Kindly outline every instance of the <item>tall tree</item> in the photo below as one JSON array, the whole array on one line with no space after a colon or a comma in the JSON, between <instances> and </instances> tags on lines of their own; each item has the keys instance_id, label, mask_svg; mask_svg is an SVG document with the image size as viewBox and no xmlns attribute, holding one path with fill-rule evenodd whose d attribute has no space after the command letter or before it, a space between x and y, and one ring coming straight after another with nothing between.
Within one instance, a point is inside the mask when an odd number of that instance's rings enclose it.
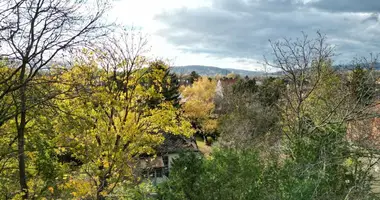
<instances>
[{"instance_id":1,"label":"tall tree","mask_svg":"<svg viewBox=\"0 0 380 200\"><path fill-rule=\"evenodd\" d=\"M315 38L310 38L306 35L295 40L285 39L271 43L273 52L272 57L274 61L266 63L282 70L287 82L287 86L284 92L284 98L281 102L282 132L285 136L284 145L286 154L291 158L291 162L298 168L303 168L308 165L312 165L308 172L306 177L296 177L295 181L305 182L313 173L331 174L328 176L344 176L341 171L356 169L351 176L358 177L363 181L355 182L351 188L347 188L343 181L333 183L327 179L326 184L337 185L319 193L319 198L333 194L341 188L346 194L345 199L353 195L357 195L361 192L368 192L367 188L371 181L371 177L369 172L378 161L372 153L364 153L369 149L362 149L347 142L347 134L350 121L360 119L364 115L369 118L368 112L362 112L369 108L368 106L360 106L360 101L352 100L350 90L346 81L347 73L341 73L333 67L332 60L334 53L334 46L328 44L326 36L318 33ZM319 184L311 183L309 190L316 190ZM350 160L350 165L344 166L335 164ZM366 160L364 162L358 160Z\"/></svg>"},{"instance_id":2,"label":"tall tree","mask_svg":"<svg viewBox=\"0 0 380 200\"><path fill-rule=\"evenodd\" d=\"M181 111L174 107L172 101L165 99L162 84L156 83L165 80L165 71L159 70L152 73L149 68L143 68L149 63L143 55L146 47L146 39L137 35L123 32L117 40L112 39L99 51L91 52L69 72L61 78L72 80L78 88L71 94L78 97L74 99L67 98L59 103L62 109L73 113L69 117L65 113L61 113L64 120L56 121L56 129L60 130L59 138L61 143L68 144L75 157L84 163L80 168L81 175L70 177L70 183L64 186L66 190L71 191L75 198L90 198L105 199L107 195L114 193L116 189L121 190L130 182L134 182L135 168L141 154L154 154L154 148L164 141L163 133L181 134L187 136L192 135L191 124L181 116ZM78 122L75 126L71 125L73 116L77 116ZM160 99L153 108L150 100ZM130 42L131 37L137 39L132 43L123 44L120 42ZM152 81L154 83L145 85L143 80Z\"/></svg>"},{"instance_id":3,"label":"tall tree","mask_svg":"<svg viewBox=\"0 0 380 200\"><path fill-rule=\"evenodd\" d=\"M106 26L99 23L101 18L105 11L107 6L106 2L98 2L89 10L89 4L85 2L71 1L47 0L24 0L14 1L8 0L2 2L0 13L2 21L2 25L8 25L0 30L0 40L2 48L1 56L7 58L12 61L11 72L4 79L0 80L0 85L5 85L4 89L0 92L0 99L3 99L8 93L14 92L17 97L16 103L17 110L15 116L17 132L19 171L19 178L21 190L24 193L23 198L28 198L28 192L27 179L25 169L25 156L24 152L25 140L25 129L27 122L27 102L30 100L27 95L28 85L37 75L42 69L47 67L56 58L58 54L74 46L96 38L105 33L100 30ZM91 12L84 12L86 10Z\"/></svg>"}]
</instances>

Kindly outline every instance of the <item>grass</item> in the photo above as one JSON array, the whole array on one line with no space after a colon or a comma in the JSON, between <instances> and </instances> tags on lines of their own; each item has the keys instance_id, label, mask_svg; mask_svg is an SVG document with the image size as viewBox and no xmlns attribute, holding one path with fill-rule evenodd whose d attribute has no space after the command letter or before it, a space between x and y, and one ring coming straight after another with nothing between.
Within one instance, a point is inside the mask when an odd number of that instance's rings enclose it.
<instances>
[{"instance_id":1,"label":"grass","mask_svg":"<svg viewBox=\"0 0 380 200\"><path fill-rule=\"evenodd\" d=\"M196 140L199 150L203 155L208 156L211 154L212 150L211 146L206 145L202 137L198 137L197 135Z\"/></svg>"}]
</instances>

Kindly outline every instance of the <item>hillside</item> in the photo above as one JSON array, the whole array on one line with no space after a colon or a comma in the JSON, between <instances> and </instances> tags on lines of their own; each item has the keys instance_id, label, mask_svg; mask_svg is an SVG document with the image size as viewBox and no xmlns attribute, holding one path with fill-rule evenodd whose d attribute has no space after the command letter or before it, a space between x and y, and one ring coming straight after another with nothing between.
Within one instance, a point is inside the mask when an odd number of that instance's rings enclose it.
<instances>
[{"instance_id":1,"label":"hillside","mask_svg":"<svg viewBox=\"0 0 380 200\"><path fill-rule=\"evenodd\" d=\"M266 72L260 71L253 71L236 69L224 68L214 67L210 66L194 65L189 65L187 66L176 66L171 68L171 72L172 71L177 74L189 74L193 71L194 71L203 76L214 76L219 74L222 75L226 75L232 73L238 74L241 76L255 76L264 74Z\"/></svg>"},{"instance_id":2,"label":"hillside","mask_svg":"<svg viewBox=\"0 0 380 200\"><path fill-rule=\"evenodd\" d=\"M202 76L215 76L219 74L220 75L226 75L232 73L239 74L237 75L244 76L258 76L263 75L266 73L263 71L254 71L237 69L225 68L221 68L212 66L194 65L189 65L185 66L175 66L171 68L171 71L177 74L190 74L193 70ZM351 70L356 67L355 66L351 64L348 64L344 65L337 65L333 67L340 70ZM282 72L270 72L269 75L273 76L277 76L282 74ZM374 65L375 70L380 70L380 65L378 64Z\"/></svg>"}]
</instances>

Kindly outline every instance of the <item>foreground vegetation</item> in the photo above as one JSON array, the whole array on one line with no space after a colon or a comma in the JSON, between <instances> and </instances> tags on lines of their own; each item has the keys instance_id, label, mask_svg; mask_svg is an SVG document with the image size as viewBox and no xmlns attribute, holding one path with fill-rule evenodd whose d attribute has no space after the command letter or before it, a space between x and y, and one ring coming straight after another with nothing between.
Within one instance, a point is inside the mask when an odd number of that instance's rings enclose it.
<instances>
[{"instance_id":1,"label":"foreground vegetation","mask_svg":"<svg viewBox=\"0 0 380 200\"><path fill-rule=\"evenodd\" d=\"M271 43L273 52L266 64L279 69L283 74L277 77L241 78L232 75L226 78L216 77L200 77L194 72L183 85L165 62L146 57L148 49L146 38L136 31L116 28L103 22L103 16L108 7L108 3L97 3L92 8L88 2L50 0L46 1L24 0L20 1L3 1L0 10L0 40L1 44L0 83L0 199L105 199L109 198L142 199L154 198L167 199L375 199L377 194L372 188L374 184L373 169L378 164L379 144L373 131L372 119L377 116L377 73L373 67L377 59L356 60L352 70L338 70L333 63L334 48L327 43L324 35L318 33L316 37L310 39L306 35L296 40L285 40ZM207 150L207 156L185 152L174 164L168 181L155 187L141 177L141 169L138 164L142 156L155 156L157 147L163 143L165 133L203 139L201 148Z\"/></svg>"}]
</instances>

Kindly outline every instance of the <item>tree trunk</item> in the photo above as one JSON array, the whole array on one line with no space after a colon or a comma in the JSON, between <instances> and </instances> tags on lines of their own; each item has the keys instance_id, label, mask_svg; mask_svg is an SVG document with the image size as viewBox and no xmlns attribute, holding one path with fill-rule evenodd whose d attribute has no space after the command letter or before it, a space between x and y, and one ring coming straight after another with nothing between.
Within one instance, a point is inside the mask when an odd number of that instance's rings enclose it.
<instances>
[{"instance_id":1,"label":"tree trunk","mask_svg":"<svg viewBox=\"0 0 380 200\"><path fill-rule=\"evenodd\" d=\"M23 64L22 69L20 73L20 84L24 84L23 85L20 89L20 119L17 130L18 132L18 147L19 175L21 191L24 192L23 199L27 199L28 197L28 189L26 177L25 164L25 153L24 155L25 140L24 135L25 137L26 116L26 84L24 83L24 79L26 71L26 66L27 65Z\"/></svg>"},{"instance_id":2,"label":"tree trunk","mask_svg":"<svg viewBox=\"0 0 380 200\"><path fill-rule=\"evenodd\" d=\"M98 189L97 192L97 200L104 200L106 199L105 196L104 197L102 193L107 186L108 182L107 184L107 178L105 177L103 177L100 184Z\"/></svg>"}]
</instances>

